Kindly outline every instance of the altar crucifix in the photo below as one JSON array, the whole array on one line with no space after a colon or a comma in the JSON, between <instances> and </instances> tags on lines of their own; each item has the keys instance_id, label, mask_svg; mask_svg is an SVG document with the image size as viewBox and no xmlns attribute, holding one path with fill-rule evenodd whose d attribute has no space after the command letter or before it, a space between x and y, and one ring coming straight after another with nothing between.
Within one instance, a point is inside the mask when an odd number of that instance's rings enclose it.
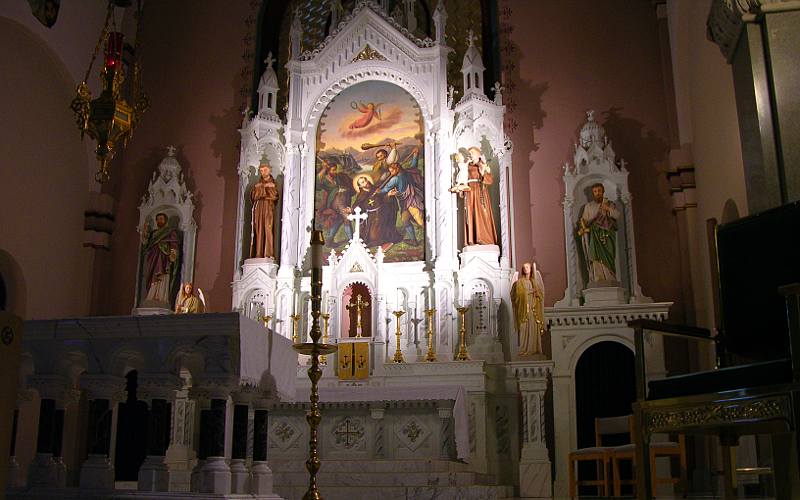
<instances>
[{"instance_id":1,"label":"altar crucifix","mask_svg":"<svg viewBox=\"0 0 800 500\"><path fill-rule=\"evenodd\" d=\"M364 301L361 294L358 294L355 301L353 301L345 307L349 310L356 309L356 338L362 338L362 310L370 305L368 301Z\"/></svg>"},{"instance_id":2,"label":"altar crucifix","mask_svg":"<svg viewBox=\"0 0 800 500\"><path fill-rule=\"evenodd\" d=\"M353 241L360 241L360 228L361 222L366 221L368 214L362 212L361 207L357 206L353 209L353 213L347 216L348 220L355 223L354 226L354 230Z\"/></svg>"}]
</instances>

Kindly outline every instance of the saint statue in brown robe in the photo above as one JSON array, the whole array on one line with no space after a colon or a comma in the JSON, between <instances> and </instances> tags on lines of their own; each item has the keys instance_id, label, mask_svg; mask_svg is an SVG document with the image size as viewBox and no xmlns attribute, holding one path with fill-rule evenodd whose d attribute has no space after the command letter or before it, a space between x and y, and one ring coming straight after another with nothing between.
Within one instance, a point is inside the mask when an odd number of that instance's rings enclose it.
<instances>
[{"instance_id":1,"label":"saint statue in brown robe","mask_svg":"<svg viewBox=\"0 0 800 500\"><path fill-rule=\"evenodd\" d=\"M469 147L468 152L470 157L467 162L460 153L456 153L455 159L458 164L460 177L466 178L466 186L461 184L450 190L459 193L459 196L464 197L464 225L465 229L464 246L479 245L497 245L497 234L493 216L491 200L488 188L493 182L493 175L490 169L481 158L481 150L476 147ZM462 171L466 171L466 176L463 175Z\"/></svg>"},{"instance_id":2,"label":"saint statue in brown robe","mask_svg":"<svg viewBox=\"0 0 800 500\"><path fill-rule=\"evenodd\" d=\"M275 180L271 174L271 168L269 164L265 163L259 166L260 179L252 188L250 196L252 203L252 225L250 258L275 258L273 228L275 207L278 197Z\"/></svg>"},{"instance_id":3,"label":"saint statue in brown robe","mask_svg":"<svg viewBox=\"0 0 800 500\"><path fill-rule=\"evenodd\" d=\"M527 261L523 266L518 280L512 285L511 298L515 321L519 335L519 356L543 355L542 338L544 331L544 309L543 305L544 287L540 273Z\"/></svg>"}]
</instances>

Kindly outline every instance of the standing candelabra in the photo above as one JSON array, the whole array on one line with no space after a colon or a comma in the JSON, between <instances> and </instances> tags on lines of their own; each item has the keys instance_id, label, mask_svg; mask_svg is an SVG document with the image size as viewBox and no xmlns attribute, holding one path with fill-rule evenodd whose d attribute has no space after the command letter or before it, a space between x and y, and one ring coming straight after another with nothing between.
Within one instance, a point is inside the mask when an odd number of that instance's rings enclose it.
<instances>
[{"instance_id":1,"label":"standing candelabra","mask_svg":"<svg viewBox=\"0 0 800 500\"><path fill-rule=\"evenodd\" d=\"M456 308L459 314L460 322L460 327L459 331L460 337L460 341L459 350L457 354L455 359L458 361L465 361L470 360L466 345L466 327L465 318L466 312L471 308L468 306L462 306Z\"/></svg>"},{"instance_id":2,"label":"standing candelabra","mask_svg":"<svg viewBox=\"0 0 800 500\"><path fill-rule=\"evenodd\" d=\"M399 310L392 313L396 318L396 350L393 358L393 362L398 363L403 363L404 361L403 355L401 349L401 338L400 319L406 312L402 310Z\"/></svg>"},{"instance_id":3,"label":"standing candelabra","mask_svg":"<svg viewBox=\"0 0 800 500\"><path fill-rule=\"evenodd\" d=\"M309 425L309 457L306 462L306 466L309 473L309 487L302 500L321 500L322 496L317 486L317 480L316 476L320 466L318 450L318 430L321 419L321 414L319 408L319 395L318 382L322 375L322 370L320 366L320 356L336 351L335 346L320 342L321 332L319 321L321 315L322 287L322 248L324 244L323 232L313 229L311 237L311 308L312 324L309 334L311 341L301 344L294 340L294 348L298 353L310 356L311 364L308 370L308 375L311 382L310 401L310 409L307 414L306 418ZM298 314L291 317L295 323L295 333L297 324Z\"/></svg>"},{"instance_id":4,"label":"standing candelabra","mask_svg":"<svg viewBox=\"0 0 800 500\"><path fill-rule=\"evenodd\" d=\"M437 357L436 353L434 349L434 343L433 322L436 311L435 307L430 309L426 309L425 311L427 318L427 331L426 331L428 347L427 353L424 361L433 362L437 361Z\"/></svg>"}]
</instances>

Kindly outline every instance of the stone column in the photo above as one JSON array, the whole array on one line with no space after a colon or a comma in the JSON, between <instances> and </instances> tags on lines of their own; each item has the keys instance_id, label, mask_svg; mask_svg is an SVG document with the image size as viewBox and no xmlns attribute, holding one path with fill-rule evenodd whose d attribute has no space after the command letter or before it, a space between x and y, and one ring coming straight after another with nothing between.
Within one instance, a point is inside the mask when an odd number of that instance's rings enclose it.
<instances>
[{"instance_id":1,"label":"stone column","mask_svg":"<svg viewBox=\"0 0 800 500\"><path fill-rule=\"evenodd\" d=\"M29 467L28 474L28 487L54 487L58 486L59 473L58 466L54 460L54 440L62 437L62 429L56 429L58 421L56 413L60 401L68 387L67 378L57 375L38 375L31 378L31 386L38 390L40 397L40 413L38 427L36 450L36 457ZM63 426L63 412L60 422ZM59 443L58 449L59 457L61 448Z\"/></svg>"},{"instance_id":2,"label":"stone column","mask_svg":"<svg viewBox=\"0 0 800 500\"><path fill-rule=\"evenodd\" d=\"M169 470L165 461L166 452L170 438L170 432L172 412L172 404L175 398L175 391L181 388L182 382L178 377L170 374L141 374L138 379L138 399L148 402L148 410L147 455L138 473L138 491L169 491Z\"/></svg>"},{"instance_id":3,"label":"stone column","mask_svg":"<svg viewBox=\"0 0 800 500\"><path fill-rule=\"evenodd\" d=\"M242 404L236 403L233 408L233 429L231 459L230 465L231 477L231 494L247 494L250 490L250 473L247 467L247 451L248 423L249 403L245 402Z\"/></svg>"},{"instance_id":4,"label":"stone column","mask_svg":"<svg viewBox=\"0 0 800 500\"><path fill-rule=\"evenodd\" d=\"M189 398L189 390L186 386L186 382L184 378L184 388L176 392L176 398L173 404L172 429L172 435L170 445L167 450L165 461L170 471L170 483L169 490L177 492L190 492L190 476L193 463L197 457L194 447L195 422L197 402Z\"/></svg>"},{"instance_id":5,"label":"stone column","mask_svg":"<svg viewBox=\"0 0 800 500\"><path fill-rule=\"evenodd\" d=\"M124 394L125 384L125 378L108 375L83 375L81 379L81 386L86 390L89 404L88 412L87 441L86 445L88 456L81 467L79 484L81 489L97 489L110 490L114 488L114 468L110 459L112 446L112 431L118 415L117 406Z\"/></svg>"},{"instance_id":6,"label":"stone column","mask_svg":"<svg viewBox=\"0 0 800 500\"><path fill-rule=\"evenodd\" d=\"M238 385L236 381L226 375L221 377L209 376L196 380L192 392L209 401L209 408L201 410L200 421L200 441L202 465L196 470L197 474L192 486L193 492L221 494L230 494L232 485L231 470L226 459L225 447L226 421L234 419L226 419L226 412L229 396Z\"/></svg>"},{"instance_id":7,"label":"stone column","mask_svg":"<svg viewBox=\"0 0 800 500\"><path fill-rule=\"evenodd\" d=\"M553 494L551 471L551 464L547 447L545 425L545 394L552 368L552 362L523 362L514 364L514 371L519 383L522 404L521 408L522 416L522 448L519 467L520 496L526 498L552 498Z\"/></svg>"},{"instance_id":8,"label":"stone column","mask_svg":"<svg viewBox=\"0 0 800 500\"><path fill-rule=\"evenodd\" d=\"M382 459L386 458L385 440L384 436L385 432L384 427L385 407L382 406L378 407L370 407L370 416L375 421L374 428L374 432L372 456L375 459Z\"/></svg>"},{"instance_id":9,"label":"stone column","mask_svg":"<svg viewBox=\"0 0 800 500\"><path fill-rule=\"evenodd\" d=\"M440 421L439 438L439 455L442 460L451 460L456 457L453 421L453 402L448 400L437 402L437 413Z\"/></svg>"},{"instance_id":10,"label":"stone column","mask_svg":"<svg viewBox=\"0 0 800 500\"><path fill-rule=\"evenodd\" d=\"M252 460L252 466L251 493L254 495L269 495L273 494L273 474L267 463L268 433L268 410L261 408L257 408L254 413L253 427ZM262 403L257 406L264 406Z\"/></svg>"}]
</instances>

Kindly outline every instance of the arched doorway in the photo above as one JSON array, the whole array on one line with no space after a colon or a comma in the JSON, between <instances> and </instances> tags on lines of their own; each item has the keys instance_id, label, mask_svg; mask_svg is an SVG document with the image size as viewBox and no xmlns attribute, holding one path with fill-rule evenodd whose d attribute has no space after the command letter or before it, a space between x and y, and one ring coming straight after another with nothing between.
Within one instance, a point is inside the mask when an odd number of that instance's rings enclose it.
<instances>
[{"instance_id":1,"label":"arched doorway","mask_svg":"<svg viewBox=\"0 0 800 500\"><path fill-rule=\"evenodd\" d=\"M635 380L634 355L631 349L620 343L612 341L603 341L589 347L580 357L575 369L575 387L577 435L577 444L579 448L595 446L595 418L628 415L632 413L632 404L635 399ZM583 462L578 476L587 478L597 473L593 463ZM612 436L603 444L626 444L629 436ZM592 488L584 493L594 494L596 489Z\"/></svg>"},{"instance_id":2,"label":"arched doorway","mask_svg":"<svg viewBox=\"0 0 800 500\"><path fill-rule=\"evenodd\" d=\"M342 295L342 309L341 313L342 321L342 337L371 337L372 317L372 296L370 290L365 284L356 282L346 287ZM360 308L360 335L359 332L359 310Z\"/></svg>"}]
</instances>

